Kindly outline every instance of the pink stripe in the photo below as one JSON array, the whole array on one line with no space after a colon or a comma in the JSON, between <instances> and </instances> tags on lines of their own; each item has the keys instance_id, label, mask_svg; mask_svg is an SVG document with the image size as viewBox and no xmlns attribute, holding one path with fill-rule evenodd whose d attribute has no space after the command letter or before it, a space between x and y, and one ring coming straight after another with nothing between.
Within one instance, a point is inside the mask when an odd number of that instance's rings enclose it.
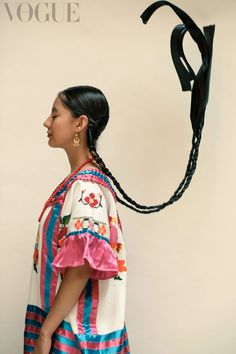
<instances>
[{"instance_id":1,"label":"pink stripe","mask_svg":"<svg viewBox=\"0 0 236 354\"><path fill-rule=\"evenodd\" d=\"M80 344L81 349L92 349L96 350L110 348L108 347L112 348L112 347L121 345L127 337L127 332L125 332L122 337L111 340L110 340L103 342L97 342L81 341Z\"/></svg>"},{"instance_id":2,"label":"pink stripe","mask_svg":"<svg viewBox=\"0 0 236 354\"><path fill-rule=\"evenodd\" d=\"M76 319L77 325L77 329L79 334L84 334L85 332L83 326L84 307L85 295L85 288L84 288L81 294L77 303L77 315Z\"/></svg>"},{"instance_id":3,"label":"pink stripe","mask_svg":"<svg viewBox=\"0 0 236 354\"><path fill-rule=\"evenodd\" d=\"M40 289L41 303L42 309L46 310L45 309L44 297L45 285L45 277L46 263L47 253L48 253L46 241L46 234L51 216L52 216L52 206L47 216L43 226L42 237L42 243L41 262L40 282Z\"/></svg>"},{"instance_id":4,"label":"pink stripe","mask_svg":"<svg viewBox=\"0 0 236 354\"><path fill-rule=\"evenodd\" d=\"M99 299L98 298L99 295L98 290L98 280L94 279L91 279L92 289L92 306L90 318L90 325L91 331L93 334L97 334L97 328L96 319L97 319L98 303Z\"/></svg>"},{"instance_id":5,"label":"pink stripe","mask_svg":"<svg viewBox=\"0 0 236 354\"><path fill-rule=\"evenodd\" d=\"M74 348L69 345L64 344L60 342L53 337L52 338L52 347L57 348L55 349L61 350L70 354L81 354L81 352L78 348ZM37 340L38 339L30 338L26 338L25 336L24 341L24 345L29 345L33 347L34 348L36 344ZM27 332L36 333L35 331L32 331L28 328L31 326L27 326L28 329ZM65 337L74 340L76 344L76 339L74 335L73 338ZM56 332L57 334L57 331Z\"/></svg>"},{"instance_id":6,"label":"pink stripe","mask_svg":"<svg viewBox=\"0 0 236 354\"><path fill-rule=\"evenodd\" d=\"M73 340L77 340L77 339L72 331L67 331L69 330L63 329L60 325L56 330L55 332L59 335L61 335L69 339ZM30 311L27 311L26 318L29 319L38 321L42 325L44 321L44 317L40 315ZM35 325L31 324L26 324L25 328L27 332L31 332L38 333L40 330L40 328Z\"/></svg>"},{"instance_id":7,"label":"pink stripe","mask_svg":"<svg viewBox=\"0 0 236 354\"><path fill-rule=\"evenodd\" d=\"M24 338L24 345L29 345L33 347L34 349L37 339L29 338Z\"/></svg>"},{"instance_id":8,"label":"pink stripe","mask_svg":"<svg viewBox=\"0 0 236 354\"><path fill-rule=\"evenodd\" d=\"M38 322L43 323L43 322L45 318L46 317L41 316L43 315L37 314L35 312L27 311L26 316L27 319L30 319L38 321Z\"/></svg>"},{"instance_id":9,"label":"pink stripe","mask_svg":"<svg viewBox=\"0 0 236 354\"><path fill-rule=\"evenodd\" d=\"M27 324L25 327L25 331L28 332L39 334L41 328L40 328L36 326L31 324Z\"/></svg>"},{"instance_id":10,"label":"pink stripe","mask_svg":"<svg viewBox=\"0 0 236 354\"><path fill-rule=\"evenodd\" d=\"M69 354L81 354L81 352L78 348L74 348L68 345L62 343L58 341L53 338L52 341L52 347L57 348L55 349L61 350L68 353Z\"/></svg>"},{"instance_id":11,"label":"pink stripe","mask_svg":"<svg viewBox=\"0 0 236 354\"><path fill-rule=\"evenodd\" d=\"M60 327L58 327L55 332L57 334L61 336L63 336L67 338L68 339L69 339L73 340L77 342L77 338L75 336L73 332L67 330Z\"/></svg>"},{"instance_id":12,"label":"pink stripe","mask_svg":"<svg viewBox=\"0 0 236 354\"><path fill-rule=\"evenodd\" d=\"M121 345L127 337L128 337L126 331L123 336L120 338L115 339L104 342L90 342L88 341L80 342L81 349L89 349L100 350L112 347ZM67 352L71 354L78 354L82 352L78 348L74 348L68 345L64 344L53 338L52 339L52 346L59 350ZM71 332L62 328L58 327L55 333L66 338L77 342L75 335ZM26 332L39 334L41 328L30 325L26 325L25 330ZM37 339L29 338L24 337L24 344L33 346L33 348L36 344ZM118 354L125 354L130 352L129 345L125 346Z\"/></svg>"},{"instance_id":13,"label":"pink stripe","mask_svg":"<svg viewBox=\"0 0 236 354\"><path fill-rule=\"evenodd\" d=\"M61 336L63 336L70 340L77 341L77 339L74 334L73 332L67 330L60 327L58 327L55 332L57 334ZM25 331L28 332L39 334L41 328L36 326L32 324L27 324L25 327Z\"/></svg>"}]
</instances>

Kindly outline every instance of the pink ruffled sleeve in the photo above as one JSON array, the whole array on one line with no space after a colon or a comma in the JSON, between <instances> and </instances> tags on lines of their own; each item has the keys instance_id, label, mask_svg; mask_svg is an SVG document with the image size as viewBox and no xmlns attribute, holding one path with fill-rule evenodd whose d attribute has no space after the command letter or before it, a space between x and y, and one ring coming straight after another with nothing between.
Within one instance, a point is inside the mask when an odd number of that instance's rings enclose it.
<instances>
[{"instance_id":1,"label":"pink ruffled sleeve","mask_svg":"<svg viewBox=\"0 0 236 354\"><path fill-rule=\"evenodd\" d=\"M111 246L110 239L109 214L107 203L112 202L109 189L102 188L99 184L89 181L85 182L80 180L75 182L72 186L68 197L71 205L70 212L64 216L67 226L63 228L67 232L60 240L61 247L58 250L57 254L53 260L52 266L56 268L63 273L67 267L77 267L83 265L86 259L89 264L91 269L90 274L90 279L106 279L114 277L118 274L118 267L117 256Z\"/></svg>"}]
</instances>

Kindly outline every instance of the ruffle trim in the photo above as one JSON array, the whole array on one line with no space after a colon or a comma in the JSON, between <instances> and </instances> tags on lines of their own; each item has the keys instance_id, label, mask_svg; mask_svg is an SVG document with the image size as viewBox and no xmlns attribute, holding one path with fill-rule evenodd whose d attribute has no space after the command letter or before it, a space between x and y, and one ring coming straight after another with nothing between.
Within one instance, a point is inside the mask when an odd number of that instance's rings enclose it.
<instances>
[{"instance_id":1,"label":"ruffle trim","mask_svg":"<svg viewBox=\"0 0 236 354\"><path fill-rule=\"evenodd\" d=\"M67 267L76 267L85 264L85 258L89 264L91 269L90 274L90 279L108 279L114 277L118 274L118 265L117 258L114 252L111 247L110 243L102 239L96 237L87 232L79 235L68 236L63 243L61 248L53 260L52 266L62 272L64 272Z\"/></svg>"}]
</instances>

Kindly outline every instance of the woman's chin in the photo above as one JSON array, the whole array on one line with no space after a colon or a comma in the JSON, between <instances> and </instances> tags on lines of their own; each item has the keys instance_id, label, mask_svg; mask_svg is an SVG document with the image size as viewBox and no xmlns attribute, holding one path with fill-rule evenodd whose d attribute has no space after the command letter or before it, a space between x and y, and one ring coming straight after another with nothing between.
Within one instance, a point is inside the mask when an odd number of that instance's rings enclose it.
<instances>
[{"instance_id":1,"label":"woman's chin","mask_svg":"<svg viewBox=\"0 0 236 354\"><path fill-rule=\"evenodd\" d=\"M48 146L52 147L53 148L60 148L61 146L56 145L56 143L50 139L48 141Z\"/></svg>"},{"instance_id":2,"label":"woman's chin","mask_svg":"<svg viewBox=\"0 0 236 354\"><path fill-rule=\"evenodd\" d=\"M49 137L48 142L49 147L50 146L54 146L53 142L51 137Z\"/></svg>"}]
</instances>

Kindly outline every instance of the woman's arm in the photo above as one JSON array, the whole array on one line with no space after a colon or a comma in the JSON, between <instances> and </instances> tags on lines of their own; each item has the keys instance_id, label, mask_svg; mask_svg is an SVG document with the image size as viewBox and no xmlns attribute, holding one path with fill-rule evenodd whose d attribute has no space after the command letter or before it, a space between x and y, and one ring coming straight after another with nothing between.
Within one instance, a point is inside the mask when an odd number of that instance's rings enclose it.
<instances>
[{"instance_id":1,"label":"woman's arm","mask_svg":"<svg viewBox=\"0 0 236 354\"><path fill-rule=\"evenodd\" d=\"M57 293L53 304L42 326L40 333L40 337L51 337L57 328L76 303L86 284L89 278L90 272L90 267L86 260L86 262L84 265L77 267L70 267L66 268L64 276Z\"/></svg>"}]
</instances>

